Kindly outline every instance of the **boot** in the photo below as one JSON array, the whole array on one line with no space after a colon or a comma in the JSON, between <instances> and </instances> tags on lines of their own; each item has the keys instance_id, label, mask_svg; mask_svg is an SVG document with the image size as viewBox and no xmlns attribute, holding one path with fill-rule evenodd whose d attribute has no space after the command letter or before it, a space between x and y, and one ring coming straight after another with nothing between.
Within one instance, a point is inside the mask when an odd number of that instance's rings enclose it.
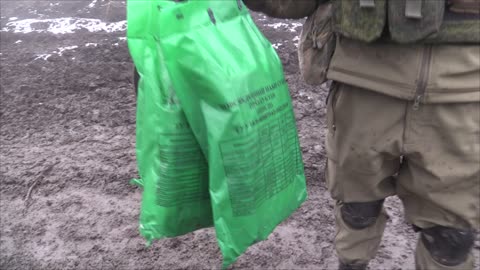
<instances>
[{"instance_id":1,"label":"boot","mask_svg":"<svg viewBox=\"0 0 480 270\"><path fill-rule=\"evenodd\" d=\"M367 264L354 264L352 263L350 264L339 262L339 266L338 270L366 270L367 268Z\"/></svg>"}]
</instances>

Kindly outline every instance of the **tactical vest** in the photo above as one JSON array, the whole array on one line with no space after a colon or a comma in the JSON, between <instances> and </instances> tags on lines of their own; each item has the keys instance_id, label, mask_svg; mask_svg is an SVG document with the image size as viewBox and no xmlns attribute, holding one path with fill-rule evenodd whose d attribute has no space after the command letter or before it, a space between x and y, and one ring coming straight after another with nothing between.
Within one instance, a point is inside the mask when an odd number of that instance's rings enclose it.
<instances>
[{"instance_id":1,"label":"tactical vest","mask_svg":"<svg viewBox=\"0 0 480 270\"><path fill-rule=\"evenodd\" d=\"M349 38L370 42L380 39L386 39L398 43L480 43L480 16L476 10L472 13L462 13L454 12L447 5L446 0L333 0L334 7L333 20L335 32ZM476 4L480 0L473 0Z\"/></svg>"}]
</instances>

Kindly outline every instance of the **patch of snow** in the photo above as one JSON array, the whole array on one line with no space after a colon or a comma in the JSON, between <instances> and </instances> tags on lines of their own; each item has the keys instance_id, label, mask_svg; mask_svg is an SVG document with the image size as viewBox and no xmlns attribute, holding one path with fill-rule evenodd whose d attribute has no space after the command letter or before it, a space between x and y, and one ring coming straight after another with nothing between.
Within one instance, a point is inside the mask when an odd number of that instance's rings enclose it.
<instances>
[{"instance_id":1,"label":"patch of snow","mask_svg":"<svg viewBox=\"0 0 480 270\"><path fill-rule=\"evenodd\" d=\"M52 54L40 54L33 60L44 59L42 60L47 60L51 55Z\"/></svg>"},{"instance_id":2,"label":"patch of snow","mask_svg":"<svg viewBox=\"0 0 480 270\"><path fill-rule=\"evenodd\" d=\"M97 1L98 0L93 0L88 6L89 8L93 8L95 5Z\"/></svg>"},{"instance_id":3,"label":"patch of snow","mask_svg":"<svg viewBox=\"0 0 480 270\"><path fill-rule=\"evenodd\" d=\"M266 24L266 26L276 29L282 28L286 29L291 32L297 32L297 28L302 26L302 24L297 22L288 23L280 22L278 23Z\"/></svg>"},{"instance_id":4,"label":"patch of snow","mask_svg":"<svg viewBox=\"0 0 480 270\"><path fill-rule=\"evenodd\" d=\"M61 56L62 56L65 51L73 50L78 48L80 46L74 45L72 46L60 47L56 50L49 54L38 54L36 58L33 60L41 59L46 60L54 54ZM73 57L72 60L74 60L77 58ZM93 44L95 43L90 43Z\"/></svg>"},{"instance_id":5,"label":"patch of snow","mask_svg":"<svg viewBox=\"0 0 480 270\"><path fill-rule=\"evenodd\" d=\"M86 43L85 46L88 47L96 47L99 45L96 43Z\"/></svg>"},{"instance_id":6,"label":"patch of snow","mask_svg":"<svg viewBox=\"0 0 480 270\"><path fill-rule=\"evenodd\" d=\"M14 43L17 44L22 42L22 40L18 40Z\"/></svg>"},{"instance_id":7,"label":"patch of snow","mask_svg":"<svg viewBox=\"0 0 480 270\"><path fill-rule=\"evenodd\" d=\"M262 15L261 18L257 19L260 21L266 21L267 19L268 18L264 15Z\"/></svg>"},{"instance_id":8,"label":"patch of snow","mask_svg":"<svg viewBox=\"0 0 480 270\"><path fill-rule=\"evenodd\" d=\"M298 27L303 26L303 23L299 22L292 22L291 25L295 27Z\"/></svg>"},{"instance_id":9,"label":"patch of snow","mask_svg":"<svg viewBox=\"0 0 480 270\"><path fill-rule=\"evenodd\" d=\"M69 50L73 50L79 47L75 45L73 46L62 47L58 48L58 51L54 51L54 53L56 53L60 56L62 56L65 51Z\"/></svg>"},{"instance_id":10,"label":"patch of snow","mask_svg":"<svg viewBox=\"0 0 480 270\"><path fill-rule=\"evenodd\" d=\"M265 25L272 28L277 29L281 27L287 27L290 25L282 22L278 22L280 23L267 24Z\"/></svg>"},{"instance_id":11,"label":"patch of snow","mask_svg":"<svg viewBox=\"0 0 480 270\"><path fill-rule=\"evenodd\" d=\"M121 41L125 41L128 39L125 37L119 37L118 39Z\"/></svg>"},{"instance_id":12,"label":"patch of snow","mask_svg":"<svg viewBox=\"0 0 480 270\"><path fill-rule=\"evenodd\" d=\"M298 48L299 44L300 38L299 36L295 36L292 40L293 41L295 46Z\"/></svg>"},{"instance_id":13,"label":"patch of snow","mask_svg":"<svg viewBox=\"0 0 480 270\"><path fill-rule=\"evenodd\" d=\"M26 19L18 21L14 21L8 22L2 30L3 31L18 33L28 33L35 32L40 33L49 32L55 34L62 34L73 33L77 30L84 29L90 32L99 32L103 31L108 33L122 31L126 31L126 20L110 23L104 22L98 19L63 17L65 18L47 19ZM31 25L35 23L41 23L49 25L46 29L40 29L34 30Z\"/></svg>"},{"instance_id":14,"label":"patch of snow","mask_svg":"<svg viewBox=\"0 0 480 270\"><path fill-rule=\"evenodd\" d=\"M112 45L116 46L119 46L119 43L115 43Z\"/></svg>"},{"instance_id":15,"label":"patch of snow","mask_svg":"<svg viewBox=\"0 0 480 270\"><path fill-rule=\"evenodd\" d=\"M11 17L10 16L9 21L13 21L18 19L18 17Z\"/></svg>"},{"instance_id":16,"label":"patch of snow","mask_svg":"<svg viewBox=\"0 0 480 270\"><path fill-rule=\"evenodd\" d=\"M276 49L280 49L278 48L284 44L281 43L274 43L276 44L272 44L272 47Z\"/></svg>"}]
</instances>

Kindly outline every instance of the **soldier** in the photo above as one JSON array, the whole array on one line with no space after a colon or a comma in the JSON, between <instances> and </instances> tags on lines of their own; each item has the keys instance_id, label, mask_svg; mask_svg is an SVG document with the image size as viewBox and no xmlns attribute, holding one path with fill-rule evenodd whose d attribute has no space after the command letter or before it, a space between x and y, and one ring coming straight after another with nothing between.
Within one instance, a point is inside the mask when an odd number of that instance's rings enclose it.
<instances>
[{"instance_id":1,"label":"soldier","mask_svg":"<svg viewBox=\"0 0 480 270\"><path fill-rule=\"evenodd\" d=\"M337 227L335 243L341 269L364 269L377 252L388 216L382 207L385 198L398 194L404 205L406 218L419 233L415 257L416 269L473 269L472 249L474 242L474 229L479 227L480 150L480 0L332 0L332 27L336 37L336 46L328 68L327 78L334 81L329 94L327 113L328 131L326 146L328 159L326 181L332 196L336 201L335 215ZM262 12L273 17L297 19L311 15L325 6L326 0L243 0L250 9ZM315 37L319 28L314 25L306 35ZM302 70L306 74L312 70Z\"/></svg>"}]
</instances>

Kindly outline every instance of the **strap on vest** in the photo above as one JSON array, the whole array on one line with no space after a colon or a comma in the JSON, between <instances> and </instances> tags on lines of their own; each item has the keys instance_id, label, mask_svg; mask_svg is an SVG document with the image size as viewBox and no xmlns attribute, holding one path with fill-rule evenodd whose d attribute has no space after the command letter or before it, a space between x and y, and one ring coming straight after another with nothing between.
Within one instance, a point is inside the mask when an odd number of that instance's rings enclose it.
<instances>
[{"instance_id":1,"label":"strap on vest","mask_svg":"<svg viewBox=\"0 0 480 270\"><path fill-rule=\"evenodd\" d=\"M374 0L359 0L360 6L362 8L374 8L375 6L375 4Z\"/></svg>"},{"instance_id":2,"label":"strap on vest","mask_svg":"<svg viewBox=\"0 0 480 270\"><path fill-rule=\"evenodd\" d=\"M422 17L422 1L424 0L406 0L405 12L405 16L408 18L415 19L421 19Z\"/></svg>"}]
</instances>

